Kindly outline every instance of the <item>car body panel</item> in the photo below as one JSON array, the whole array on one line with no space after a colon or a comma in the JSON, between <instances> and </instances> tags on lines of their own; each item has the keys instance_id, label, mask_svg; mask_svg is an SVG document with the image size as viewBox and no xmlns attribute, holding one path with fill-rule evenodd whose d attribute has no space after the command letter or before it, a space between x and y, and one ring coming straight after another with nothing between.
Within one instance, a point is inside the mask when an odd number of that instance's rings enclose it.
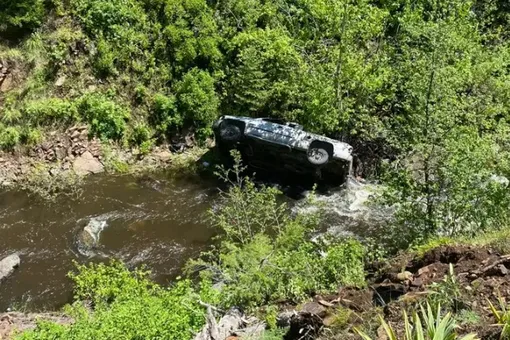
<instances>
[{"instance_id":1,"label":"car body panel","mask_svg":"<svg viewBox=\"0 0 510 340\"><path fill-rule=\"evenodd\" d=\"M213 126L217 140L221 142L221 138L219 132L222 121L242 127L242 139L230 146L241 149L244 153L255 160L252 164L266 163L267 166L275 168L292 168L295 172L312 173L320 169L343 175L350 172L352 163L352 148L349 144L316 134L305 131L298 125L294 123L278 123L272 119L231 116L222 116ZM322 166L312 165L307 158L307 152L313 142L324 142L330 144L332 153L328 163Z\"/></svg>"}]
</instances>

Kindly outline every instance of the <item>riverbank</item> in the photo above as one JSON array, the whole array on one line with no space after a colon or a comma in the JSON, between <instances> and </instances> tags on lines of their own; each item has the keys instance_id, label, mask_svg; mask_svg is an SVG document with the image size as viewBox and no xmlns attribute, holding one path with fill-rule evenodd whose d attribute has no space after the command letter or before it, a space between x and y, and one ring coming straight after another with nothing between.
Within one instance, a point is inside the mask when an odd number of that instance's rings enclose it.
<instances>
[{"instance_id":1,"label":"riverbank","mask_svg":"<svg viewBox=\"0 0 510 340\"><path fill-rule=\"evenodd\" d=\"M72 191L80 186L81 179L89 175L105 173L110 174L122 174L145 173L157 171L170 170L178 173L193 174L202 166L196 162L209 151L207 147L198 147L191 136L186 136L183 140L176 143L177 147L165 144L153 147L149 151L141 152L139 148L131 148L113 143L107 143L89 135L89 128L85 125L75 125L63 131L50 132L43 142L33 147L20 148L12 152L0 151L0 188L22 189L39 194L48 198L66 191ZM208 142L207 146L211 147L213 142Z\"/></svg>"},{"instance_id":2,"label":"riverbank","mask_svg":"<svg viewBox=\"0 0 510 340\"><path fill-rule=\"evenodd\" d=\"M404 310L410 315L428 305L435 311L441 307L441 320L449 320L453 331L460 335L476 332L482 340L494 339L501 333L502 325L493 325L506 322L503 316L510 293L510 259L508 246L509 234L507 230L454 239L438 238L393 255L376 253L377 247L360 237L339 236L334 238L316 237L323 208L293 211L276 199L279 193L275 188L257 187L246 178L215 198L214 213L208 221L217 235L214 247L210 246L181 265L183 278L172 279L170 284L155 284L147 272L132 269L147 262L142 260L126 266L122 263L78 265L70 276L74 283L74 302L64 310L76 319L69 325L44 325L22 334L20 339L75 339L98 338L107 333L111 338L154 338L212 340L215 334L225 334L232 339L267 339L306 340L360 339L359 331L374 339L385 339L382 319L400 336L405 328ZM316 202L311 194L309 204ZM173 257L161 255L158 259ZM224 322L233 326L224 328Z\"/></svg>"},{"instance_id":3,"label":"riverbank","mask_svg":"<svg viewBox=\"0 0 510 340\"><path fill-rule=\"evenodd\" d=\"M250 339L318 339L322 340L359 339L358 331L362 331L375 339L388 339L379 319L383 318L393 330L399 339L404 338L405 328L404 312L411 315L427 302L436 307L440 305L443 313L452 313L458 335L476 334L480 340L499 339L503 327L493 311L504 313L502 309L510 298L510 256L491 246L475 246L467 245L437 246L423 253L403 253L382 264L367 263L366 288L340 287L338 291L327 294L319 294L296 305L283 300L278 308L261 306L251 312L259 318L245 315L239 321L229 313L228 321L236 325L226 333L231 340ZM0 340L15 339L17 334L35 329L41 320L64 326L73 323L73 318L69 314L49 313L12 313L0 314ZM225 313L215 309L214 315L219 319ZM200 339L211 339L202 331ZM495 310L490 310L493 303ZM247 324L242 319L251 321ZM23 339L33 339L29 336Z\"/></svg>"}]
</instances>

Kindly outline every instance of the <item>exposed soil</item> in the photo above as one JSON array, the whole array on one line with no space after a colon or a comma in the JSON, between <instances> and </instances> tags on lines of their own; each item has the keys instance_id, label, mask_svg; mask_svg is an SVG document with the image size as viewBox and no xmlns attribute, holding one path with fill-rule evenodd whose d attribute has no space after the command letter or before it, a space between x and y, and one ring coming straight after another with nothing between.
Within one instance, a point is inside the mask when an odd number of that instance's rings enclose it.
<instances>
[{"instance_id":1,"label":"exposed soil","mask_svg":"<svg viewBox=\"0 0 510 340\"><path fill-rule=\"evenodd\" d=\"M0 314L0 340L5 340L10 339L20 332L36 328L37 321L48 321L55 322L59 324L68 324L72 322L72 319L66 316L56 313L31 313L27 314L21 313L6 313L4 314Z\"/></svg>"},{"instance_id":2,"label":"exposed soil","mask_svg":"<svg viewBox=\"0 0 510 340\"><path fill-rule=\"evenodd\" d=\"M321 339L360 339L354 332L354 326L371 332L378 339L386 339L377 317L380 313L396 330L398 335L402 335L404 325L402 316L405 309L411 315L427 297L434 298L431 294L439 296L446 277L450 274L450 263L453 269L456 293L445 291L446 298L453 302L453 306L448 307L457 319L459 334L477 333L481 340L499 339L501 328L495 324L495 320L490 310L488 300L498 306L498 297L506 301L510 300L510 255L500 254L488 248L465 246L444 246L432 250L419 257L402 256L395 259L371 279L368 288L362 289L343 288L336 294L325 296L316 296L313 301L303 307L298 319L301 325L306 325L308 321L302 319L311 313L322 318L324 328ZM350 317L341 325L335 325L335 316L346 307L350 312ZM299 330L291 328L289 334L299 334ZM468 319L467 314L477 316L473 321ZM298 339L290 336L286 339Z\"/></svg>"},{"instance_id":3,"label":"exposed soil","mask_svg":"<svg viewBox=\"0 0 510 340\"><path fill-rule=\"evenodd\" d=\"M75 125L63 131L48 132L43 142L33 147L20 147L13 152L0 151L0 187L16 187L28 179L34 177L34 172L39 176L45 175L40 173L41 169L51 177L63 177L67 174L75 174L81 177L86 175L108 171L118 171L115 167L122 165L127 171L159 169L171 166L175 154L181 153L196 146L193 131L186 131L173 137L170 143L154 147L149 154L141 154L137 148L126 148L116 144L105 145L98 139L91 136L87 125ZM212 146L212 141L209 141L208 146Z\"/></svg>"}]
</instances>

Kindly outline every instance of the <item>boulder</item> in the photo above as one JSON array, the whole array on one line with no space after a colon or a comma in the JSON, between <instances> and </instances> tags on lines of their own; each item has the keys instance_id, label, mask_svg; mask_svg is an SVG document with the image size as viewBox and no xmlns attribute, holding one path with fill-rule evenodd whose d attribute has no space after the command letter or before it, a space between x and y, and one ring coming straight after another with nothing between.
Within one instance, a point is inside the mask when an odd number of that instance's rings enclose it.
<instances>
[{"instance_id":1,"label":"boulder","mask_svg":"<svg viewBox=\"0 0 510 340\"><path fill-rule=\"evenodd\" d=\"M213 314L212 308L210 305L207 309L206 324L200 333L195 336L194 340L216 340L225 339L244 327L245 324L243 320L244 315L239 309L235 308L230 309L220 320L221 321L217 322Z\"/></svg>"},{"instance_id":2,"label":"boulder","mask_svg":"<svg viewBox=\"0 0 510 340\"><path fill-rule=\"evenodd\" d=\"M77 241L78 245L78 249L81 254L88 256L92 256L93 254L92 250L98 246L101 232L105 229L107 225L107 221L94 218L92 218L89 222L84 228L78 235Z\"/></svg>"},{"instance_id":3,"label":"boulder","mask_svg":"<svg viewBox=\"0 0 510 340\"><path fill-rule=\"evenodd\" d=\"M73 164L73 169L77 175L82 176L90 174L95 174L104 172L104 167L101 162L94 157L90 152L86 151L80 156L76 158Z\"/></svg>"},{"instance_id":4,"label":"boulder","mask_svg":"<svg viewBox=\"0 0 510 340\"><path fill-rule=\"evenodd\" d=\"M160 161L165 162L169 161L172 157L172 153L168 151L163 150L155 154L155 155Z\"/></svg>"},{"instance_id":5,"label":"boulder","mask_svg":"<svg viewBox=\"0 0 510 340\"><path fill-rule=\"evenodd\" d=\"M19 267L21 261L18 255L17 254L13 254L6 257L2 260L0 262L0 282L4 279L11 275L17 267Z\"/></svg>"},{"instance_id":6,"label":"boulder","mask_svg":"<svg viewBox=\"0 0 510 340\"><path fill-rule=\"evenodd\" d=\"M66 80L66 76L64 75L62 75L56 80L55 85L55 86L59 87L63 86Z\"/></svg>"},{"instance_id":7,"label":"boulder","mask_svg":"<svg viewBox=\"0 0 510 340\"><path fill-rule=\"evenodd\" d=\"M0 84L0 92L6 92L13 88L13 78L12 74L7 74L3 80Z\"/></svg>"},{"instance_id":8,"label":"boulder","mask_svg":"<svg viewBox=\"0 0 510 340\"><path fill-rule=\"evenodd\" d=\"M302 307L301 312L306 313L308 313L316 315L320 317L325 317L327 310L325 307L317 302L313 301L314 302L308 302Z\"/></svg>"}]
</instances>

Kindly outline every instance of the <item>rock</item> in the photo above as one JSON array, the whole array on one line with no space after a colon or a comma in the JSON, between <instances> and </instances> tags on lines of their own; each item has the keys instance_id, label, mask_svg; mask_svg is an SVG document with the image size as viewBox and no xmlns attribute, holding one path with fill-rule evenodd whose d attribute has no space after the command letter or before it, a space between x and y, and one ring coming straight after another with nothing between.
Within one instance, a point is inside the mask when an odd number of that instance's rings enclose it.
<instances>
[{"instance_id":1,"label":"rock","mask_svg":"<svg viewBox=\"0 0 510 340\"><path fill-rule=\"evenodd\" d=\"M73 164L73 169L77 175L82 176L90 174L95 174L104 172L104 167L90 152L86 151L80 157L76 158Z\"/></svg>"},{"instance_id":2,"label":"rock","mask_svg":"<svg viewBox=\"0 0 510 340\"><path fill-rule=\"evenodd\" d=\"M418 277L411 281L411 286L418 287L419 287L423 286L423 282L421 278Z\"/></svg>"},{"instance_id":3,"label":"rock","mask_svg":"<svg viewBox=\"0 0 510 340\"><path fill-rule=\"evenodd\" d=\"M237 339L261 339L263 338L263 334L267 326L264 322L260 322L259 320L255 319L255 321L252 321L244 328L235 332L236 336L228 337L225 339L227 340L231 338L232 340Z\"/></svg>"},{"instance_id":4,"label":"rock","mask_svg":"<svg viewBox=\"0 0 510 340\"><path fill-rule=\"evenodd\" d=\"M335 324L336 321L337 323L337 317L334 315L327 315L323 320L323 322L324 326L329 327L330 327Z\"/></svg>"},{"instance_id":5,"label":"rock","mask_svg":"<svg viewBox=\"0 0 510 340\"><path fill-rule=\"evenodd\" d=\"M12 254L0 261L0 282L4 279L11 275L17 267L19 267L21 261L18 255L16 254Z\"/></svg>"},{"instance_id":6,"label":"rock","mask_svg":"<svg viewBox=\"0 0 510 340\"><path fill-rule=\"evenodd\" d=\"M383 326L382 325L377 328L377 340L388 340L388 337L385 330Z\"/></svg>"},{"instance_id":7,"label":"rock","mask_svg":"<svg viewBox=\"0 0 510 340\"><path fill-rule=\"evenodd\" d=\"M99 241L101 232L107 227L107 221L103 220L99 220L93 217L89 222L79 234L77 239L78 249L81 254L88 256L92 256L92 250L98 246Z\"/></svg>"},{"instance_id":8,"label":"rock","mask_svg":"<svg viewBox=\"0 0 510 340\"><path fill-rule=\"evenodd\" d=\"M295 311L285 311L280 313L279 313L277 317L277 323L278 327L283 328L289 327L290 326L290 322L293 316L297 314L297 312Z\"/></svg>"},{"instance_id":9,"label":"rock","mask_svg":"<svg viewBox=\"0 0 510 340\"><path fill-rule=\"evenodd\" d=\"M396 276L397 280L401 281L401 282L409 280L413 277L413 274L411 272L407 271L406 271L402 273L398 273Z\"/></svg>"},{"instance_id":10,"label":"rock","mask_svg":"<svg viewBox=\"0 0 510 340\"><path fill-rule=\"evenodd\" d=\"M217 322L212 312L212 308L208 306L207 311L206 320L206 324L200 333L195 336L194 340L214 340L225 339L234 334L244 326L243 315L239 309L235 308L230 309L220 320L221 321Z\"/></svg>"},{"instance_id":11,"label":"rock","mask_svg":"<svg viewBox=\"0 0 510 340\"><path fill-rule=\"evenodd\" d=\"M510 271L506 268L504 264L501 264L496 267L497 274L503 276L507 275L509 272Z\"/></svg>"},{"instance_id":12,"label":"rock","mask_svg":"<svg viewBox=\"0 0 510 340\"><path fill-rule=\"evenodd\" d=\"M62 160L67 157L67 153L66 149L62 148L57 148L55 151L55 153L57 160Z\"/></svg>"},{"instance_id":13,"label":"rock","mask_svg":"<svg viewBox=\"0 0 510 340\"><path fill-rule=\"evenodd\" d=\"M61 170L58 168L54 167L49 170L50 175L53 177L55 177L61 174Z\"/></svg>"},{"instance_id":14,"label":"rock","mask_svg":"<svg viewBox=\"0 0 510 340\"><path fill-rule=\"evenodd\" d=\"M430 269L432 265L428 265L428 266L423 267L419 269L417 274L420 276L424 274L426 274L430 272Z\"/></svg>"},{"instance_id":15,"label":"rock","mask_svg":"<svg viewBox=\"0 0 510 340\"><path fill-rule=\"evenodd\" d=\"M66 76L65 75L62 75L56 80L55 85L55 86L60 87L64 85L66 78Z\"/></svg>"},{"instance_id":16,"label":"rock","mask_svg":"<svg viewBox=\"0 0 510 340\"><path fill-rule=\"evenodd\" d=\"M0 85L0 92L6 92L13 88L13 78L12 74L7 74L4 78Z\"/></svg>"},{"instance_id":17,"label":"rock","mask_svg":"<svg viewBox=\"0 0 510 340\"><path fill-rule=\"evenodd\" d=\"M79 137L80 135L80 131L76 130L73 130L75 131L71 134L70 138L74 139Z\"/></svg>"},{"instance_id":18,"label":"rock","mask_svg":"<svg viewBox=\"0 0 510 340\"><path fill-rule=\"evenodd\" d=\"M316 315L320 317L324 317L327 313L327 309L323 306L320 304L316 302L308 302L302 307L301 312L306 313L308 313Z\"/></svg>"},{"instance_id":19,"label":"rock","mask_svg":"<svg viewBox=\"0 0 510 340\"><path fill-rule=\"evenodd\" d=\"M52 143L48 142L43 142L45 143L41 144L42 149L45 151L49 151L52 147Z\"/></svg>"},{"instance_id":20,"label":"rock","mask_svg":"<svg viewBox=\"0 0 510 340\"><path fill-rule=\"evenodd\" d=\"M169 161L172 157L172 153L168 151L162 151L155 154L155 155L160 161L165 162Z\"/></svg>"}]
</instances>

